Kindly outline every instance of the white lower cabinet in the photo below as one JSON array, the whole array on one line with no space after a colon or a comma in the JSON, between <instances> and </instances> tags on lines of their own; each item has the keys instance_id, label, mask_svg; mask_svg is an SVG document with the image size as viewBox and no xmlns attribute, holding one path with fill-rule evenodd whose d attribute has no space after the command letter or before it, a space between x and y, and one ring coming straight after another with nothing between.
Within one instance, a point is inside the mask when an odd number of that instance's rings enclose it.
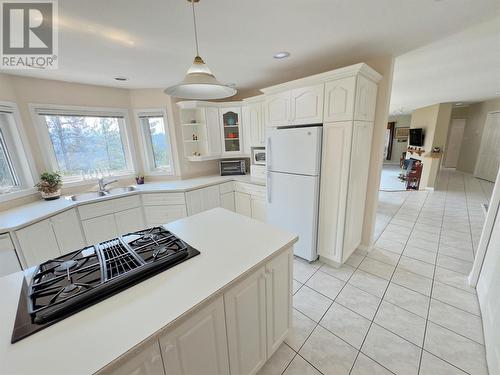
<instances>
[{"instance_id":1,"label":"white lower cabinet","mask_svg":"<svg viewBox=\"0 0 500 375\"><path fill-rule=\"evenodd\" d=\"M152 340L152 341L140 347L132 353L128 355L121 360L102 371L99 372L100 375L165 375L160 348L157 340Z\"/></svg>"},{"instance_id":2,"label":"white lower cabinet","mask_svg":"<svg viewBox=\"0 0 500 375\"><path fill-rule=\"evenodd\" d=\"M221 207L234 212L235 210L235 193L233 192L228 192L230 193L225 193L220 195Z\"/></svg>"},{"instance_id":3,"label":"white lower cabinet","mask_svg":"<svg viewBox=\"0 0 500 375\"><path fill-rule=\"evenodd\" d=\"M187 192L186 194L187 206L188 215L193 215L216 207L220 207L220 196L219 185L208 187Z\"/></svg>"},{"instance_id":4,"label":"white lower cabinet","mask_svg":"<svg viewBox=\"0 0 500 375\"><path fill-rule=\"evenodd\" d=\"M271 259L264 265L230 286L220 294L212 298L171 328L166 329L162 333L98 372L99 375L116 375L120 374L153 375L252 375L257 373L285 339L291 326L292 300L293 248L289 247Z\"/></svg>"},{"instance_id":5,"label":"white lower cabinet","mask_svg":"<svg viewBox=\"0 0 500 375\"><path fill-rule=\"evenodd\" d=\"M92 245L100 242L114 238L118 236L118 231L116 223L114 213L82 221L82 224L88 245Z\"/></svg>"},{"instance_id":6,"label":"white lower cabinet","mask_svg":"<svg viewBox=\"0 0 500 375\"><path fill-rule=\"evenodd\" d=\"M223 297L221 296L194 314L178 326L160 337L160 345L166 374L185 375L207 374L230 375L229 366Z\"/></svg>"},{"instance_id":7,"label":"white lower cabinet","mask_svg":"<svg viewBox=\"0 0 500 375\"><path fill-rule=\"evenodd\" d=\"M116 213L115 212L115 217L118 234L121 235L140 230L145 229L145 221L143 215L142 208L138 207Z\"/></svg>"},{"instance_id":8,"label":"white lower cabinet","mask_svg":"<svg viewBox=\"0 0 500 375\"><path fill-rule=\"evenodd\" d=\"M251 217L258 220L265 222L267 221L267 207L265 199L263 198L251 196Z\"/></svg>"},{"instance_id":9,"label":"white lower cabinet","mask_svg":"<svg viewBox=\"0 0 500 375\"><path fill-rule=\"evenodd\" d=\"M144 207L144 209L146 220L147 227L161 225L186 217L187 213L186 207L183 203L182 205L151 206Z\"/></svg>"},{"instance_id":10,"label":"white lower cabinet","mask_svg":"<svg viewBox=\"0 0 500 375\"><path fill-rule=\"evenodd\" d=\"M21 266L16 255L15 249L10 237L9 233L5 233L0 235L0 277L16 272L21 270Z\"/></svg>"},{"instance_id":11,"label":"white lower cabinet","mask_svg":"<svg viewBox=\"0 0 500 375\"><path fill-rule=\"evenodd\" d=\"M252 216L251 205L251 197L249 194L243 193L236 191L235 194L235 208L237 213L250 217Z\"/></svg>"},{"instance_id":12,"label":"white lower cabinet","mask_svg":"<svg viewBox=\"0 0 500 375\"><path fill-rule=\"evenodd\" d=\"M267 360L266 335L266 280L264 267L260 269L239 283L227 292L224 296L229 353L231 374L236 375L256 374L257 372Z\"/></svg>"},{"instance_id":13,"label":"white lower cabinet","mask_svg":"<svg viewBox=\"0 0 500 375\"><path fill-rule=\"evenodd\" d=\"M54 216L50 219L61 254L65 254L69 252L83 248L85 245L85 240L81 229L80 222L75 210L72 209Z\"/></svg>"}]
</instances>

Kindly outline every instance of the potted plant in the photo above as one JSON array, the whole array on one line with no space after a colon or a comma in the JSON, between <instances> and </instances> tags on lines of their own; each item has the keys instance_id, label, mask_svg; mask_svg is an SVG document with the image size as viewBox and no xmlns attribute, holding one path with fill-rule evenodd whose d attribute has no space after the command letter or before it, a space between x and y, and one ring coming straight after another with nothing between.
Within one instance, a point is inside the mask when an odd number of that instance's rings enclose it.
<instances>
[{"instance_id":1,"label":"potted plant","mask_svg":"<svg viewBox=\"0 0 500 375\"><path fill-rule=\"evenodd\" d=\"M59 172L45 172L40 175L40 180L35 186L40 193L44 200L54 200L59 198L61 194L62 178Z\"/></svg>"}]
</instances>

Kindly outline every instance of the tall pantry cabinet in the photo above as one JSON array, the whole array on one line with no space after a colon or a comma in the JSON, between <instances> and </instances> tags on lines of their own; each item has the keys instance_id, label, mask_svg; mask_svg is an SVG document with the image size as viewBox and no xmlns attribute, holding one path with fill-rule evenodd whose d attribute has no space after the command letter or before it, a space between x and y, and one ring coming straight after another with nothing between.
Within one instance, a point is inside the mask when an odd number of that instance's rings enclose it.
<instances>
[{"instance_id":1,"label":"tall pantry cabinet","mask_svg":"<svg viewBox=\"0 0 500 375\"><path fill-rule=\"evenodd\" d=\"M322 163L318 239L318 253L322 259L340 264L344 263L361 243L368 177L377 92L378 73L364 68L355 75L331 80L325 83L325 90Z\"/></svg>"}]
</instances>

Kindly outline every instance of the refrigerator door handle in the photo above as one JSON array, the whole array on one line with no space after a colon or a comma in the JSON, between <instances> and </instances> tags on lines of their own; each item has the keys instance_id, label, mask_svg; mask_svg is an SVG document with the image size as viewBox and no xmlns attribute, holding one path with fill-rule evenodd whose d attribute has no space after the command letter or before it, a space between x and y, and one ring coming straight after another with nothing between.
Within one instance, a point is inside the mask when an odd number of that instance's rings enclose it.
<instances>
[{"instance_id":1,"label":"refrigerator door handle","mask_svg":"<svg viewBox=\"0 0 500 375\"><path fill-rule=\"evenodd\" d=\"M268 170L272 169L271 166L271 140L270 136L268 136L266 141L266 160L267 168Z\"/></svg>"},{"instance_id":2,"label":"refrigerator door handle","mask_svg":"<svg viewBox=\"0 0 500 375\"><path fill-rule=\"evenodd\" d=\"M268 170L267 175L267 179L266 183L267 191L267 202L270 203L271 203L271 174Z\"/></svg>"}]
</instances>

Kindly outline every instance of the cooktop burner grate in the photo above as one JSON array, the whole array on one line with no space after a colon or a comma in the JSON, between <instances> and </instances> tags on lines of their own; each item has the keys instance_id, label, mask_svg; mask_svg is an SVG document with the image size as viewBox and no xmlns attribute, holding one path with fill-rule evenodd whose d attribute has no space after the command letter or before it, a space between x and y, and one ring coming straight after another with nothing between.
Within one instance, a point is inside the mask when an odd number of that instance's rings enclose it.
<instances>
[{"instance_id":1,"label":"cooktop burner grate","mask_svg":"<svg viewBox=\"0 0 500 375\"><path fill-rule=\"evenodd\" d=\"M104 242L97 245L103 256L105 281L124 274L141 266L142 264L137 257L124 246L119 239L114 239L109 241Z\"/></svg>"}]
</instances>

